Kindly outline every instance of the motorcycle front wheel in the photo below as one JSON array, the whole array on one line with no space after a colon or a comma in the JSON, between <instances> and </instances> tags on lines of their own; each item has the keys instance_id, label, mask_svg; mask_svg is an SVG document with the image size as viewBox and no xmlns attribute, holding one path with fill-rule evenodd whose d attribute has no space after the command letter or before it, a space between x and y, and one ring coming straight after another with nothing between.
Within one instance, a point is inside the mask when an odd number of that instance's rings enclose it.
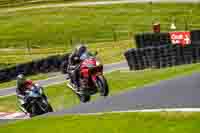
<instances>
[{"instance_id":1,"label":"motorcycle front wheel","mask_svg":"<svg viewBox=\"0 0 200 133\"><path fill-rule=\"evenodd\" d=\"M39 105L41 112L42 110L42 114L50 112L53 112L53 108L52 107L48 102L47 100L41 99L40 103L39 101L38 104Z\"/></svg>"},{"instance_id":2,"label":"motorcycle front wheel","mask_svg":"<svg viewBox=\"0 0 200 133\"><path fill-rule=\"evenodd\" d=\"M39 115L38 112L38 107L35 107L38 105L34 104L31 106L30 118L31 116L31 118L36 116Z\"/></svg>"},{"instance_id":3,"label":"motorcycle front wheel","mask_svg":"<svg viewBox=\"0 0 200 133\"><path fill-rule=\"evenodd\" d=\"M48 105L48 112L53 112L53 109L51 105L49 103Z\"/></svg>"},{"instance_id":4,"label":"motorcycle front wheel","mask_svg":"<svg viewBox=\"0 0 200 133\"><path fill-rule=\"evenodd\" d=\"M101 96L108 96L109 92L108 84L107 81L103 75L101 75L97 77L96 84Z\"/></svg>"},{"instance_id":5,"label":"motorcycle front wheel","mask_svg":"<svg viewBox=\"0 0 200 133\"><path fill-rule=\"evenodd\" d=\"M78 94L78 96L81 102L85 103L90 101L90 95L82 94Z\"/></svg>"}]
</instances>

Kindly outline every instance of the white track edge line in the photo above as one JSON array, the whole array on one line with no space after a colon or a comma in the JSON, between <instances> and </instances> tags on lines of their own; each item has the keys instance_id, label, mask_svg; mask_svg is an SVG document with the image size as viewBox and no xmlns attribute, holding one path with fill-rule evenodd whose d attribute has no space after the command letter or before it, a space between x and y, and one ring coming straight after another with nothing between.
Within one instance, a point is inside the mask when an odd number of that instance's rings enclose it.
<instances>
[{"instance_id":1,"label":"white track edge line","mask_svg":"<svg viewBox=\"0 0 200 133\"><path fill-rule=\"evenodd\" d=\"M161 108L159 109L149 109L133 110L121 110L117 111L105 112L89 113L78 113L78 115L98 115L109 114L124 113L141 113L139 112L144 113L150 112L148 113L163 112L200 112L200 108ZM76 115L75 113L74 115Z\"/></svg>"},{"instance_id":2,"label":"white track edge line","mask_svg":"<svg viewBox=\"0 0 200 133\"><path fill-rule=\"evenodd\" d=\"M117 111L105 112L89 113L84 113L70 114L67 115L80 115L84 116L91 115L99 115L110 114L125 113L149 113L164 112L200 112L200 108L161 108L159 109L151 109L135 110L121 110ZM7 115L4 117L0 117L0 119L6 120L13 119L28 119L28 117L24 115L21 114L23 113L16 112L16 113L8 115ZM25 116L22 118L15 118L19 116ZM6 113L4 112L0 112L1 113Z\"/></svg>"}]
</instances>

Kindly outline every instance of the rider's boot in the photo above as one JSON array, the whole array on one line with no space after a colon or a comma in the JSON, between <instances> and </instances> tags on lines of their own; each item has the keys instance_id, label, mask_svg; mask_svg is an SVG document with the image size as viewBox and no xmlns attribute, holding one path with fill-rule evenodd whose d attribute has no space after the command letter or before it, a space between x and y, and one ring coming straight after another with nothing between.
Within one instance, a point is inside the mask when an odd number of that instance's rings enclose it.
<instances>
[{"instance_id":1,"label":"rider's boot","mask_svg":"<svg viewBox=\"0 0 200 133\"><path fill-rule=\"evenodd\" d=\"M25 108L25 104L23 104L19 107L21 111L22 110L25 114L28 114L27 110Z\"/></svg>"},{"instance_id":2,"label":"rider's boot","mask_svg":"<svg viewBox=\"0 0 200 133\"><path fill-rule=\"evenodd\" d=\"M24 98L18 97L19 107L19 108L22 112L26 113L27 111L25 108L26 103Z\"/></svg>"}]
</instances>

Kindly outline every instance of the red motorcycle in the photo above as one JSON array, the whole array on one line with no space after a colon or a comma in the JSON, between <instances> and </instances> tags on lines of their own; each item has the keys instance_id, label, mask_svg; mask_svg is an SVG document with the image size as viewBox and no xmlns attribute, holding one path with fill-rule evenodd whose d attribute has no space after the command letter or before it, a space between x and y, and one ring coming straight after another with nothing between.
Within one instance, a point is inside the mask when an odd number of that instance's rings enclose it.
<instances>
[{"instance_id":1,"label":"red motorcycle","mask_svg":"<svg viewBox=\"0 0 200 133\"><path fill-rule=\"evenodd\" d=\"M80 86L82 91L80 92L75 89L70 83L68 85L78 96L81 102L86 102L90 101L90 99L91 95L95 94L98 92L99 92L101 96L108 96L109 92L109 90L107 82L103 74L103 66L101 62L96 58L97 53L94 55L92 55L88 53L84 53L80 58L81 62L79 68L80 66L80 76L79 80Z\"/></svg>"}]
</instances>

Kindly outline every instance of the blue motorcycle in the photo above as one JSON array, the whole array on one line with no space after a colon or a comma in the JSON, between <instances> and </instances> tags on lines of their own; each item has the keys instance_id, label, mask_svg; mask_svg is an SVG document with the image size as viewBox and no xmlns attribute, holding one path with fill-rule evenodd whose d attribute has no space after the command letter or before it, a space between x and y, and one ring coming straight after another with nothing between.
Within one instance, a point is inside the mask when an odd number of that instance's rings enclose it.
<instances>
[{"instance_id":1,"label":"blue motorcycle","mask_svg":"<svg viewBox=\"0 0 200 133\"><path fill-rule=\"evenodd\" d=\"M33 85L30 89L25 92L26 94L27 99L26 97L27 104L26 109L30 115L30 117L34 117L35 116L44 114L49 112L53 112L53 109L51 105L50 105L46 96L44 93L43 88L38 86L39 85Z\"/></svg>"}]
</instances>

